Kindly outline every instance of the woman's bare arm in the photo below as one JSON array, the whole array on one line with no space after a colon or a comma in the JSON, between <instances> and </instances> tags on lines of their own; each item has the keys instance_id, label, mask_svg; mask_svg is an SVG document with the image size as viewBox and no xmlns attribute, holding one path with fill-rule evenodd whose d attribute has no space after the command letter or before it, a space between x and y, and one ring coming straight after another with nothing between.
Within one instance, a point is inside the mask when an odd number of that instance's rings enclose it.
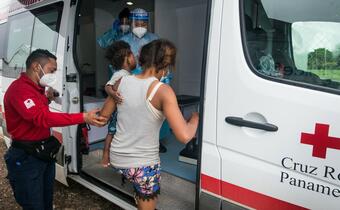
<instances>
[{"instance_id":1,"label":"woman's bare arm","mask_svg":"<svg viewBox=\"0 0 340 210\"><path fill-rule=\"evenodd\" d=\"M195 136L199 121L199 117L197 112L193 113L191 117L188 121L185 120L179 108L176 96L174 92L171 87L166 85L162 85L159 90L160 97L162 109L165 116L168 121L170 126L176 137L180 142L184 143L188 142Z\"/></svg>"}]
</instances>

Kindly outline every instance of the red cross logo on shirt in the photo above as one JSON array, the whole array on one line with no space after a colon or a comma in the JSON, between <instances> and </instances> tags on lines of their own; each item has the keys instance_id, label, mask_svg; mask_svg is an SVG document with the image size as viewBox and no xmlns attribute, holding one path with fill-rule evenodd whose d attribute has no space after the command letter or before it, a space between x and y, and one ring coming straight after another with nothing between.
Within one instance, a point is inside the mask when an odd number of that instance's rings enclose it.
<instances>
[{"instance_id":1,"label":"red cross logo on shirt","mask_svg":"<svg viewBox=\"0 0 340 210\"><path fill-rule=\"evenodd\" d=\"M336 149L336 150L340 150L340 138L332 137L328 135L329 133L329 125L325 124L320 124L316 123L315 128L315 133L313 134L305 133L301 133L301 143L304 144L308 144L313 146L313 149L312 156L325 159L326 157L327 148Z\"/></svg>"}]
</instances>

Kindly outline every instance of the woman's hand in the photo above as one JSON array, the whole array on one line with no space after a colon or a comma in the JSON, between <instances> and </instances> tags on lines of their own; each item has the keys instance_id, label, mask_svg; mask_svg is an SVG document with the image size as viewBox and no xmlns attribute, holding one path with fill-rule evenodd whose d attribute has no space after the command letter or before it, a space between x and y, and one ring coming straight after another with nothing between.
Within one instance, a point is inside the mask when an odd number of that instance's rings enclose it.
<instances>
[{"instance_id":1,"label":"woman's hand","mask_svg":"<svg viewBox=\"0 0 340 210\"><path fill-rule=\"evenodd\" d=\"M161 100L162 108L164 114L169 123L170 126L177 139L182 143L186 144L195 136L197 129L199 121L199 116L197 112L194 112L188 122L185 120L179 108L176 96L174 92L171 87L166 85L162 85L159 90L158 93Z\"/></svg>"}]
</instances>

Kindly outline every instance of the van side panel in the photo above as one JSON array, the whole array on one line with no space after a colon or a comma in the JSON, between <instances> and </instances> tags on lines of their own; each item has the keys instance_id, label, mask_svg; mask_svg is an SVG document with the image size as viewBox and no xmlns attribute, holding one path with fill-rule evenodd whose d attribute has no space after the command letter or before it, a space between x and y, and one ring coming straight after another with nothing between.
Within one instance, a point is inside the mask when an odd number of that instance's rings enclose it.
<instances>
[{"instance_id":1,"label":"van side panel","mask_svg":"<svg viewBox=\"0 0 340 210\"><path fill-rule=\"evenodd\" d=\"M217 128L217 145L222 158L221 177L220 181L222 198L227 201L232 201L248 208L261 209L339 209L339 181L337 177L340 171L339 164L340 156L338 144L340 135L340 127L339 114L340 100L339 95L309 89L279 82L261 77L253 72L247 62L242 42L240 18L240 1L233 1L225 0L223 7L223 19L221 35L218 91ZM278 126L277 130L256 129L246 124L244 120L267 126L271 124ZM240 124L230 123L230 117L237 118ZM278 5L270 5L279 11ZM323 154L328 156L322 157L316 155ZM320 146L329 144L327 148ZM253 1L259 4L261 1ZM330 173L337 176L330 176Z\"/></svg>"}]
</instances>

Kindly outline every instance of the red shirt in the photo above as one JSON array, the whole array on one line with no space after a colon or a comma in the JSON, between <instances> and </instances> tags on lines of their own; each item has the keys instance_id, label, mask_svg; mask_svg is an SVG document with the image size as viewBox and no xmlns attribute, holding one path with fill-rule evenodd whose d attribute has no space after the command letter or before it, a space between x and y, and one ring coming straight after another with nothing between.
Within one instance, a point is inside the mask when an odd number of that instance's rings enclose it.
<instances>
[{"instance_id":1,"label":"red shirt","mask_svg":"<svg viewBox=\"0 0 340 210\"><path fill-rule=\"evenodd\" d=\"M50 137L50 127L60 127L77 124L84 123L83 114L79 113L71 114L50 112L47 98L45 95L45 88L42 87L33 82L25 73L22 73L19 79L15 80L9 87L4 97L4 105L6 116L6 120L7 130L13 139L25 141L37 141Z\"/></svg>"}]
</instances>

